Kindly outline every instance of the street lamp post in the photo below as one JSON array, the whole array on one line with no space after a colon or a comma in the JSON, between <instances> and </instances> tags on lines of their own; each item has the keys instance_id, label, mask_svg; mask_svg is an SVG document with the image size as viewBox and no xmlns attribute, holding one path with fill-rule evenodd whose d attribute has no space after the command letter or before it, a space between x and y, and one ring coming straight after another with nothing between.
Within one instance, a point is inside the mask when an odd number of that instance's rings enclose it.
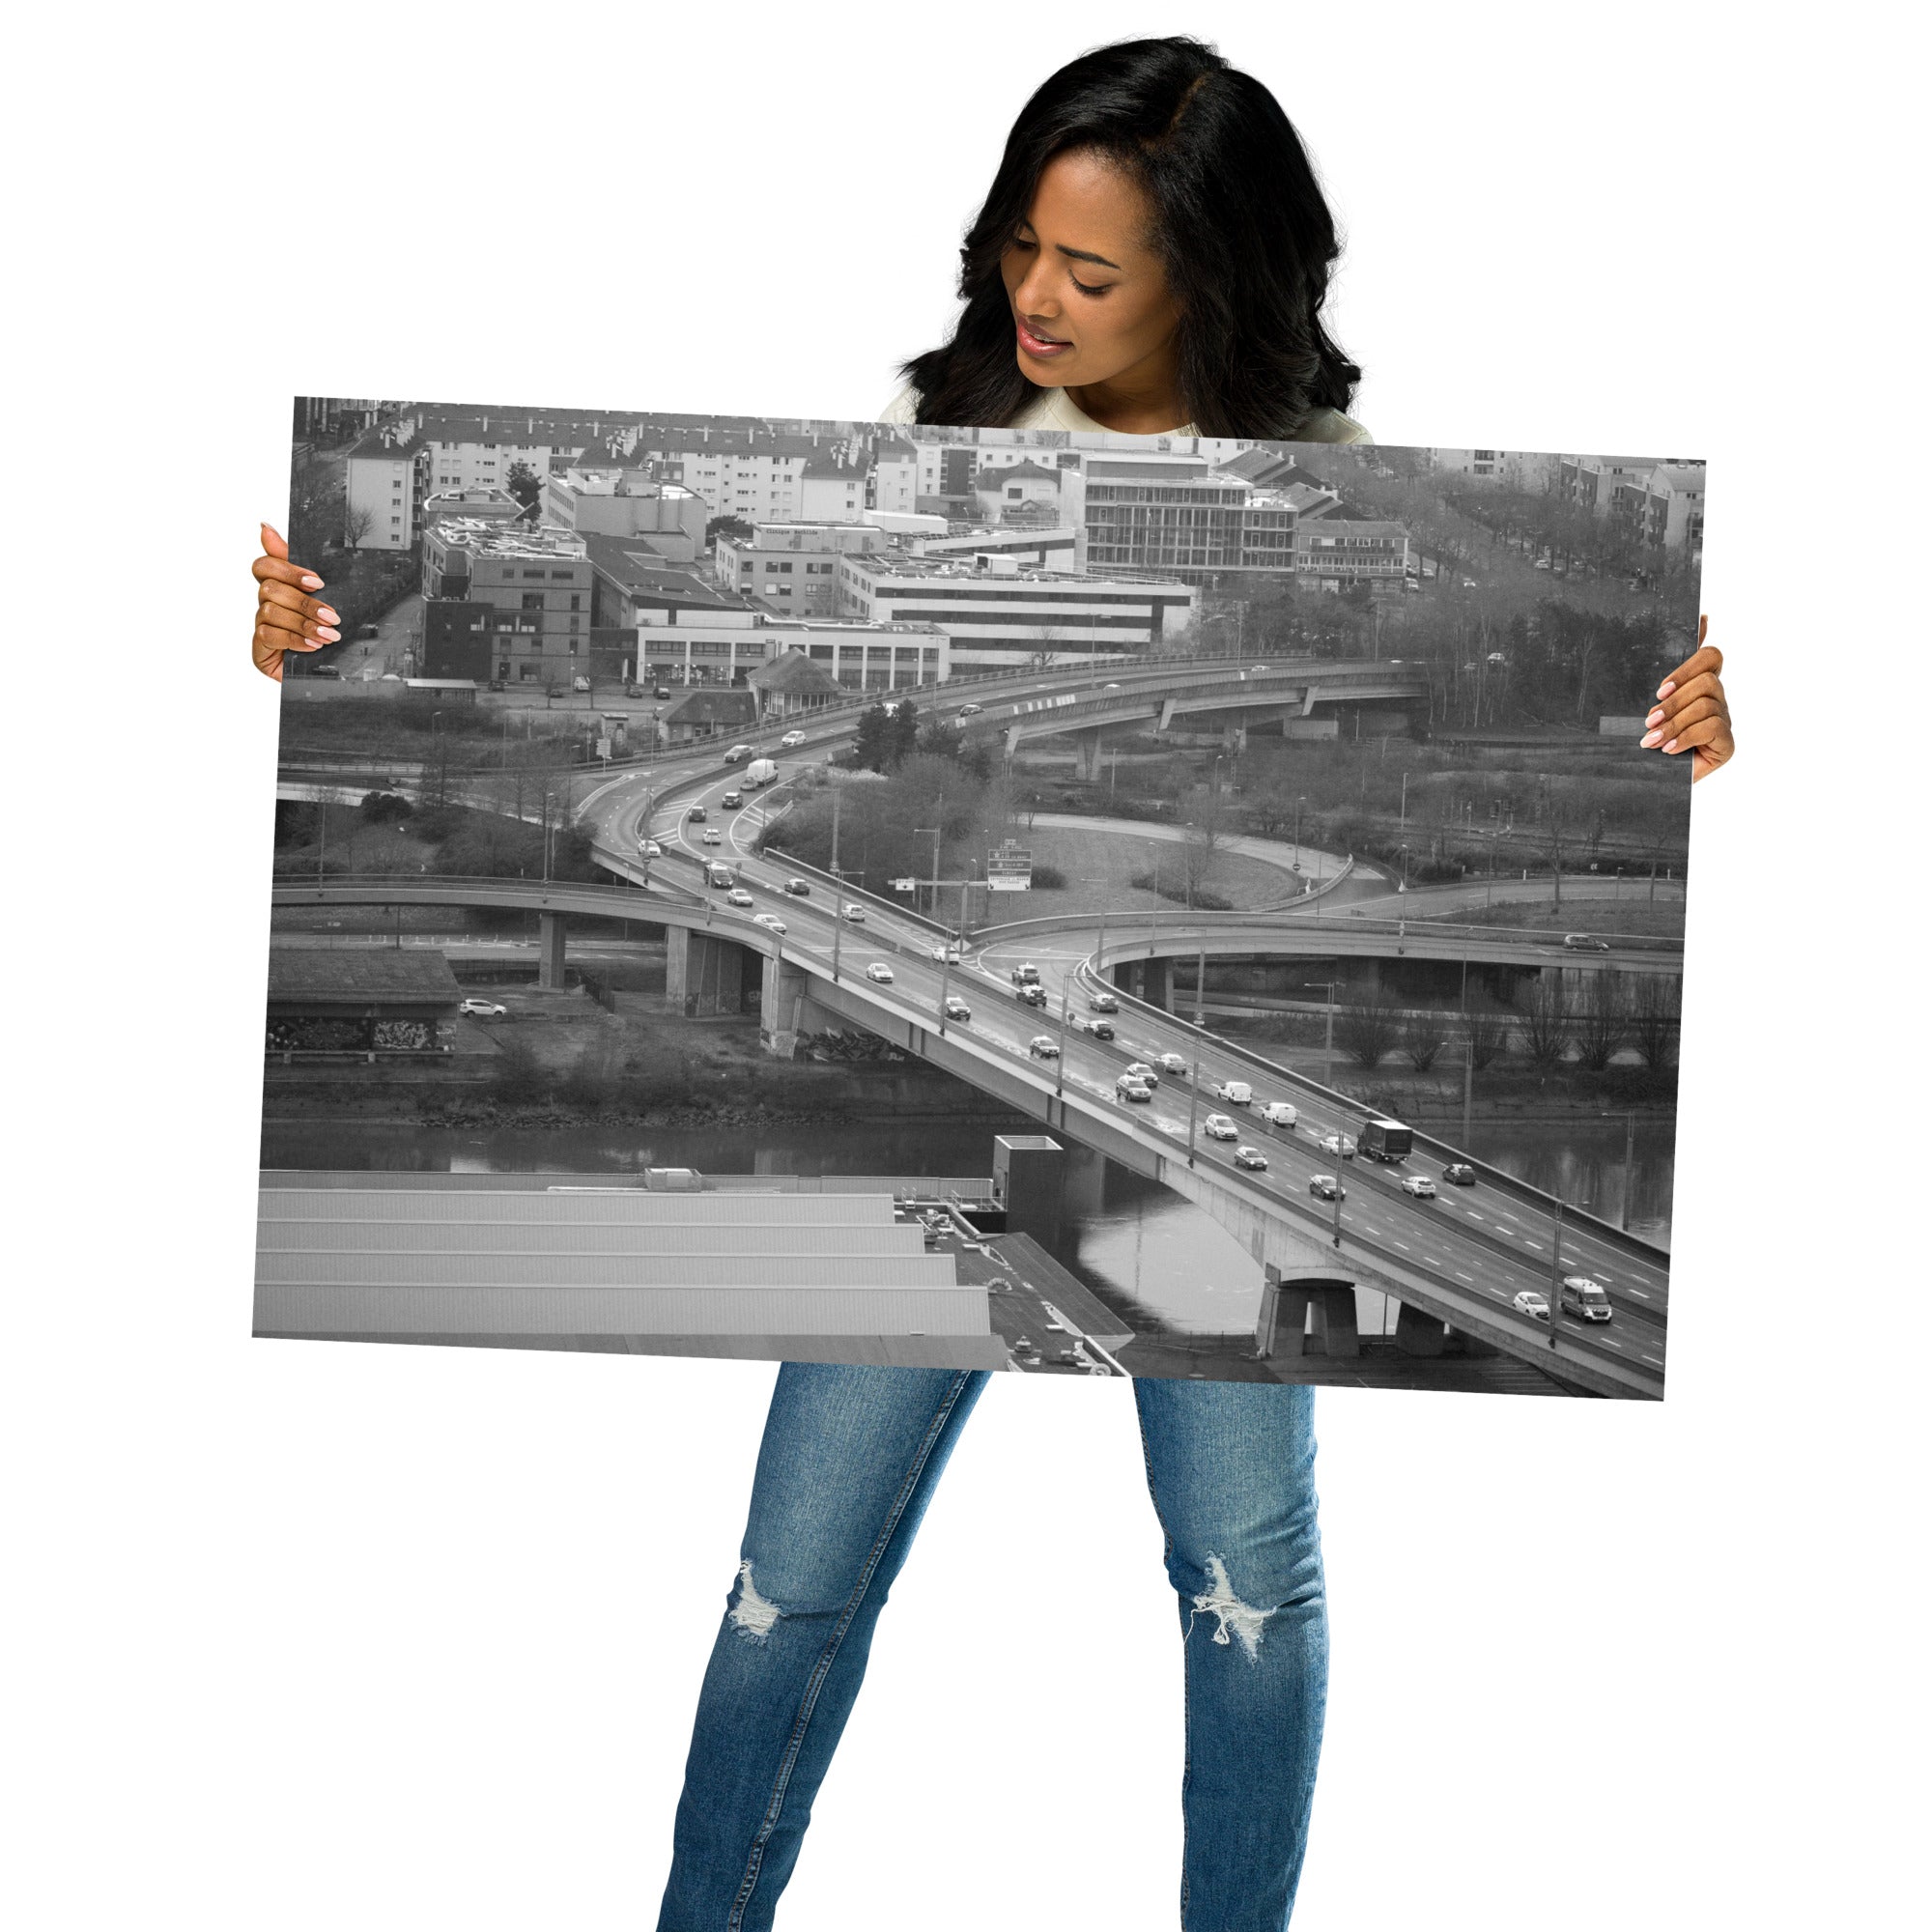
<instances>
[{"instance_id":1,"label":"street lamp post","mask_svg":"<svg viewBox=\"0 0 1932 1932\"><path fill-rule=\"evenodd\" d=\"M1299 820L1302 806L1305 802L1305 796L1297 796L1295 803L1293 839L1293 869L1299 872Z\"/></svg>"},{"instance_id":2,"label":"street lamp post","mask_svg":"<svg viewBox=\"0 0 1932 1932\"><path fill-rule=\"evenodd\" d=\"M1059 1048L1056 1058L1056 1097L1064 1100L1064 1085L1071 979L1071 971L1064 971L1059 1029Z\"/></svg>"},{"instance_id":3,"label":"street lamp post","mask_svg":"<svg viewBox=\"0 0 1932 1932\"><path fill-rule=\"evenodd\" d=\"M1187 1159L1190 1167L1194 1166L1196 1151L1196 1124L1200 1077L1200 1050L1197 1042L1190 1077Z\"/></svg>"},{"instance_id":4,"label":"street lamp post","mask_svg":"<svg viewBox=\"0 0 1932 1932\"><path fill-rule=\"evenodd\" d=\"M1401 803L1399 816L1399 831L1406 830L1406 787L1410 774L1405 771L1402 775Z\"/></svg>"},{"instance_id":5,"label":"street lamp post","mask_svg":"<svg viewBox=\"0 0 1932 1932\"><path fill-rule=\"evenodd\" d=\"M1204 1024L1205 1014L1205 946L1197 951L1197 968L1195 991L1195 1024L1198 1028Z\"/></svg>"},{"instance_id":6,"label":"street lamp post","mask_svg":"<svg viewBox=\"0 0 1932 1932\"><path fill-rule=\"evenodd\" d=\"M1556 1331L1560 1313L1561 1249L1564 1203L1559 1195L1555 1201L1552 1228L1549 1299L1550 1307L1550 1348L1556 1348Z\"/></svg>"},{"instance_id":7,"label":"street lamp post","mask_svg":"<svg viewBox=\"0 0 1932 1932\"><path fill-rule=\"evenodd\" d=\"M838 862L842 791L834 789L833 828L830 870L834 887L833 912L834 916L834 930L832 963L832 976L835 981L838 979L840 947L843 920L842 903L842 878Z\"/></svg>"}]
</instances>

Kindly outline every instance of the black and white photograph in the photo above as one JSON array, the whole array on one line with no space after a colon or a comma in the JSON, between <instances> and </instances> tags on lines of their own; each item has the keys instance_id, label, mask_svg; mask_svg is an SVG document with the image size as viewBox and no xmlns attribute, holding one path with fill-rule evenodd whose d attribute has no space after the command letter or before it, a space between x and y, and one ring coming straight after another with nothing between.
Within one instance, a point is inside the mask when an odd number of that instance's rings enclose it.
<instances>
[{"instance_id":1,"label":"black and white photograph","mask_svg":"<svg viewBox=\"0 0 1932 1932\"><path fill-rule=\"evenodd\" d=\"M1691 772L1647 730L1659 683L1697 649L1705 479L1700 459L421 402L302 396L294 407L289 548L327 581L341 639L291 665L283 684L267 989L256 1335L1645 1399L1663 1396Z\"/></svg>"}]
</instances>

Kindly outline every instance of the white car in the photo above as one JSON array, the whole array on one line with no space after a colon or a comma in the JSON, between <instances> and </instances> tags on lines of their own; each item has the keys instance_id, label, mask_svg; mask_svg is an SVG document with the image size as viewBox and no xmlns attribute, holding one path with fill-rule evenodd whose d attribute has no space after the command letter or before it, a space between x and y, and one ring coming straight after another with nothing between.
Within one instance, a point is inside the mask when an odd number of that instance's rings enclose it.
<instances>
[{"instance_id":1,"label":"white car","mask_svg":"<svg viewBox=\"0 0 1932 1932\"><path fill-rule=\"evenodd\" d=\"M1356 1152L1356 1144L1353 1138L1341 1133L1331 1133L1318 1138L1318 1145L1322 1151L1346 1159L1353 1159Z\"/></svg>"},{"instance_id":2,"label":"white car","mask_svg":"<svg viewBox=\"0 0 1932 1932\"><path fill-rule=\"evenodd\" d=\"M1124 1075L1143 1081L1151 1090L1158 1086L1159 1077L1154 1068L1147 1064L1137 1061L1130 1064L1124 1070Z\"/></svg>"},{"instance_id":3,"label":"white car","mask_svg":"<svg viewBox=\"0 0 1932 1932\"><path fill-rule=\"evenodd\" d=\"M1437 1194L1436 1183L1426 1176L1415 1175L1405 1178L1401 1184L1403 1191L1419 1199L1435 1199Z\"/></svg>"},{"instance_id":4,"label":"white car","mask_svg":"<svg viewBox=\"0 0 1932 1932\"><path fill-rule=\"evenodd\" d=\"M472 1017L501 1017L507 1015L507 1009L501 1005L478 998L467 998L461 1002L458 1009L460 1014Z\"/></svg>"},{"instance_id":5,"label":"white car","mask_svg":"<svg viewBox=\"0 0 1932 1932\"><path fill-rule=\"evenodd\" d=\"M718 828L707 828L701 837L701 844L707 847L716 847L722 845L723 841L722 835Z\"/></svg>"},{"instance_id":6,"label":"white car","mask_svg":"<svg viewBox=\"0 0 1932 1932\"><path fill-rule=\"evenodd\" d=\"M726 902L735 907L748 908L754 903L751 895L741 887L733 887L726 893Z\"/></svg>"},{"instance_id":7,"label":"white car","mask_svg":"<svg viewBox=\"0 0 1932 1932\"><path fill-rule=\"evenodd\" d=\"M1218 1113L1209 1113L1203 1124L1203 1130L1208 1137L1218 1140L1237 1140L1238 1130L1235 1122L1229 1116Z\"/></svg>"},{"instance_id":8,"label":"white car","mask_svg":"<svg viewBox=\"0 0 1932 1932\"><path fill-rule=\"evenodd\" d=\"M1292 1104L1285 1101L1269 1101L1261 1108L1261 1117L1271 1125L1293 1130L1296 1124L1298 1118L1297 1109Z\"/></svg>"},{"instance_id":9,"label":"white car","mask_svg":"<svg viewBox=\"0 0 1932 1932\"><path fill-rule=\"evenodd\" d=\"M755 915L753 922L777 935L784 935L788 929L786 923L775 915L768 912Z\"/></svg>"},{"instance_id":10,"label":"white car","mask_svg":"<svg viewBox=\"0 0 1932 1932\"><path fill-rule=\"evenodd\" d=\"M783 749L795 749L806 744L806 735L802 730L794 729L783 734L779 741L780 747Z\"/></svg>"},{"instance_id":11,"label":"white car","mask_svg":"<svg viewBox=\"0 0 1932 1932\"><path fill-rule=\"evenodd\" d=\"M663 849L660 843L653 838L644 838L639 845L640 856L646 858L657 858L663 856Z\"/></svg>"},{"instance_id":12,"label":"white car","mask_svg":"<svg viewBox=\"0 0 1932 1932\"><path fill-rule=\"evenodd\" d=\"M1574 1315L1587 1322L1607 1322L1613 1319L1613 1308L1607 1293L1602 1285L1586 1276L1574 1275L1563 1278L1559 1293L1559 1304L1563 1312Z\"/></svg>"},{"instance_id":13,"label":"white car","mask_svg":"<svg viewBox=\"0 0 1932 1932\"><path fill-rule=\"evenodd\" d=\"M1188 1070L1188 1063L1182 1055L1175 1052L1164 1052L1158 1056L1156 1064L1162 1071L1175 1076L1184 1076Z\"/></svg>"},{"instance_id":14,"label":"white car","mask_svg":"<svg viewBox=\"0 0 1932 1932\"><path fill-rule=\"evenodd\" d=\"M962 950L957 944L945 944L931 949L930 956L935 962L959 964L963 956Z\"/></svg>"},{"instance_id":15,"label":"white car","mask_svg":"<svg viewBox=\"0 0 1932 1932\"><path fill-rule=\"evenodd\" d=\"M1514 1298L1512 1305L1520 1313L1546 1323L1550 1321L1550 1313L1548 1303L1545 1295L1537 1291L1527 1290L1519 1293Z\"/></svg>"},{"instance_id":16,"label":"white car","mask_svg":"<svg viewBox=\"0 0 1932 1932\"><path fill-rule=\"evenodd\" d=\"M1110 992L1097 991L1088 995L1088 1007L1091 1011L1110 1014L1119 1012L1119 1003L1117 997Z\"/></svg>"},{"instance_id":17,"label":"white car","mask_svg":"<svg viewBox=\"0 0 1932 1932\"><path fill-rule=\"evenodd\" d=\"M895 982L892 968L883 962L873 961L868 964L866 970L866 975L868 980L878 983L889 984Z\"/></svg>"},{"instance_id":18,"label":"white car","mask_svg":"<svg viewBox=\"0 0 1932 1932\"><path fill-rule=\"evenodd\" d=\"M863 923L866 919L866 908L857 902L847 902L841 909L841 918L848 923Z\"/></svg>"},{"instance_id":19,"label":"white car","mask_svg":"<svg viewBox=\"0 0 1932 1932\"><path fill-rule=\"evenodd\" d=\"M1045 1035L1035 1036L1029 1042L1029 1052L1032 1057L1046 1059L1059 1058L1060 1048L1053 1037Z\"/></svg>"},{"instance_id":20,"label":"white car","mask_svg":"<svg viewBox=\"0 0 1932 1932\"><path fill-rule=\"evenodd\" d=\"M1234 1162L1236 1167L1252 1171L1266 1171L1268 1164L1265 1156L1259 1149L1243 1144L1235 1148Z\"/></svg>"}]
</instances>

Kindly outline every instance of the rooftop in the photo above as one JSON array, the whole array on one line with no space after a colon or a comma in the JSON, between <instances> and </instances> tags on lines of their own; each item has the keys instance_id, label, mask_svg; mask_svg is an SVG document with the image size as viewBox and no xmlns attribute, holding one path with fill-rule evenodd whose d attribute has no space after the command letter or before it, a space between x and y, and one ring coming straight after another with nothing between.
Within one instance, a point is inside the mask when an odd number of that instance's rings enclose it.
<instances>
[{"instance_id":1,"label":"rooftop","mask_svg":"<svg viewBox=\"0 0 1932 1932\"><path fill-rule=\"evenodd\" d=\"M739 611L753 608L742 598L720 589L688 570L670 566L663 555L640 539L587 533L578 539L586 546L592 566L630 596L674 604L681 608Z\"/></svg>"}]
</instances>

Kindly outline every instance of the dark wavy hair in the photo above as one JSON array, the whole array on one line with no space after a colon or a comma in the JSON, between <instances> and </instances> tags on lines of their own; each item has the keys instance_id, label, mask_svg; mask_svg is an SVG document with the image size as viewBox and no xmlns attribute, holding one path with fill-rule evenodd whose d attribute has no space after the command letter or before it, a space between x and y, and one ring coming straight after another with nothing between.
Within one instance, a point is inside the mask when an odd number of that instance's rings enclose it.
<instances>
[{"instance_id":1,"label":"dark wavy hair","mask_svg":"<svg viewBox=\"0 0 1932 1932\"><path fill-rule=\"evenodd\" d=\"M1179 307L1177 343L1181 398L1189 419L1206 435L1290 439L1315 409L1348 410L1362 373L1326 334L1320 317L1340 245L1334 222L1298 135L1271 93L1202 41L1180 36L1122 42L1089 51L1052 74L1026 102L1009 136L995 180L961 246L960 312L948 342L900 365L918 395L917 422L1007 427L1038 393L1016 363L1012 312L999 267L1049 161L1068 150L1097 151L1127 170L1153 206L1154 232L1150 238Z\"/></svg>"}]
</instances>

